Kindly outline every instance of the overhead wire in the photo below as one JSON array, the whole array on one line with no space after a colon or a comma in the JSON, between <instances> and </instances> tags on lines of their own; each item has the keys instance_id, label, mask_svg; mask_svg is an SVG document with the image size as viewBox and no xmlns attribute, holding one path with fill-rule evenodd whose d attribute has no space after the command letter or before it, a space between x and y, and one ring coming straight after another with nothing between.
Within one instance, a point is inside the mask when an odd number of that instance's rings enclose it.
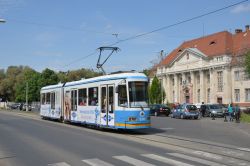
<instances>
[{"instance_id":1,"label":"overhead wire","mask_svg":"<svg viewBox=\"0 0 250 166\"><path fill-rule=\"evenodd\" d=\"M107 46L113 46L123 42L131 40L144 36L160 31L176 26L181 24L195 20L212 14L222 11L227 9L238 5L246 2L250 0L245 0L235 3L229 5L212 11L196 16L185 20L179 21L175 23L165 26L155 29L151 31L139 34L123 39L121 39ZM94 55L94 53L92 53L84 57L82 58L85 59L89 57ZM80 60L78 59L72 62L77 62ZM68 66L74 63L72 63L70 63L66 65Z\"/></svg>"}]
</instances>

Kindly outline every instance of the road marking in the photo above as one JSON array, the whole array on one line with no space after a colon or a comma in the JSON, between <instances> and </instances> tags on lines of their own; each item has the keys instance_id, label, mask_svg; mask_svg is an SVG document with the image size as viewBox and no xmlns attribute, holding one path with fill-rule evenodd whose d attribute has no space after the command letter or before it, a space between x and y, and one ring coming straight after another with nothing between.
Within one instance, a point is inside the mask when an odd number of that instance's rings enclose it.
<instances>
[{"instance_id":1,"label":"road marking","mask_svg":"<svg viewBox=\"0 0 250 166\"><path fill-rule=\"evenodd\" d=\"M174 130L174 128L161 128L159 129L166 130Z\"/></svg>"},{"instance_id":2,"label":"road marking","mask_svg":"<svg viewBox=\"0 0 250 166\"><path fill-rule=\"evenodd\" d=\"M195 151L191 153L198 155L201 155L205 157L218 160L222 160L223 158L221 156L206 152L200 151Z\"/></svg>"},{"instance_id":3,"label":"road marking","mask_svg":"<svg viewBox=\"0 0 250 166\"><path fill-rule=\"evenodd\" d=\"M84 162L92 166L115 166L111 164L104 161L100 160L96 158L92 158L94 159L81 160Z\"/></svg>"},{"instance_id":4,"label":"road marking","mask_svg":"<svg viewBox=\"0 0 250 166\"><path fill-rule=\"evenodd\" d=\"M224 166L226 165L216 163L211 161L206 160L195 157L188 156L183 154L175 153L166 153L169 155L180 158L193 161L199 163L206 165L213 166Z\"/></svg>"},{"instance_id":5,"label":"road marking","mask_svg":"<svg viewBox=\"0 0 250 166\"><path fill-rule=\"evenodd\" d=\"M165 157L153 154L142 154L142 156L155 160L165 163L175 166L193 166L193 165L182 162L167 158L168 157Z\"/></svg>"},{"instance_id":6,"label":"road marking","mask_svg":"<svg viewBox=\"0 0 250 166\"><path fill-rule=\"evenodd\" d=\"M250 149L248 148L236 148L243 151L245 151L250 152Z\"/></svg>"},{"instance_id":7,"label":"road marking","mask_svg":"<svg viewBox=\"0 0 250 166\"><path fill-rule=\"evenodd\" d=\"M121 160L132 165L139 166L139 165L142 166L156 166L154 165L149 163L136 159L126 156L113 156L113 158Z\"/></svg>"},{"instance_id":8,"label":"road marking","mask_svg":"<svg viewBox=\"0 0 250 166\"><path fill-rule=\"evenodd\" d=\"M64 162L62 162L58 163L48 164L48 166L70 166L70 165Z\"/></svg>"}]
</instances>

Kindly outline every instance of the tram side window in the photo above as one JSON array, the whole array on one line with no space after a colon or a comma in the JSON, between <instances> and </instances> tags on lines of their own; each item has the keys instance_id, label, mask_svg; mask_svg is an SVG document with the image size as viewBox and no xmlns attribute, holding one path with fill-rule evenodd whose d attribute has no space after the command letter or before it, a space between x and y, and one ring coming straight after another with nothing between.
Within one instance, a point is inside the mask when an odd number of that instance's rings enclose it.
<instances>
[{"instance_id":1,"label":"tram side window","mask_svg":"<svg viewBox=\"0 0 250 166\"><path fill-rule=\"evenodd\" d=\"M46 104L50 104L50 93L46 93Z\"/></svg>"},{"instance_id":2,"label":"tram side window","mask_svg":"<svg viewBox=\"0 0 250 166\"><path fill-rule=\"evenodd\" d=\"M55 93L53 93L55 92L51 93L51 109L55 109Z\"/></svg>"},{"instance_id":3,"label":"tram side window","mask_svg":"<svg viewBox=\"0 0 250 166\"><path fill-rule=\"evenodd\" d=\"M41 96L41 102L44 106L46 100L45 99L45 93L42 93Z\"/></svg>"},{"instance_id":4,"label":"tram side window","mask_svg":"<svg viewBox=\"0 0 250 166\"><path fill-rule=\"evenodd\" d=\"M92 87L94 88L89 88L88 91L89 101L88 102L89 106L97 106L98 104L98 87Z\"/></svg>"},{"instance_id":5,"label":"tram side window","mask_svg":"<svg viewBox=\"0 0 250 166\"><path fill-rule=\"evenodd\" d=\"M127 107L128 105L127 96L126 85L118 85L118 105L123 107Z\"/></svg>"},{"instance_id":6,"label":"tram side window","mask_svg":"<svg viewBox=\"0 0 250 166\"><path fill-rule=\"evenodd\" d=\"M78 105L81 106L86 106L87 104L87 92L86 88L82 89L79 89L78 92Z\"/></svg>"}]
</instances>

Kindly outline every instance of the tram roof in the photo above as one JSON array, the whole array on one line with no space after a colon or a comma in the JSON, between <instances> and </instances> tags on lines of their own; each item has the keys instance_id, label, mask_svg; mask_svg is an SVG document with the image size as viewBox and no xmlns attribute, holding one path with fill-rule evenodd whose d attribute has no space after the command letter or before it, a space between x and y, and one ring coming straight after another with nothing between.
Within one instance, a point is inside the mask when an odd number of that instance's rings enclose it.
<instances>
[{"instance_id":1,"label":"tram roof","mask_svg":"<svg viewBox=\"0 0 250 166\"><path fill-rule=\"evenodd\" d=\"M77 85L89 83L99 82L102 81L106 81L122 79L135 79L144 80L148 79L146 75L142 73L116 73L118 74L113 74L101 76L91 78L87 79L83 79L76 81L68 82L64 84L60 83L56 85L50 85L42 88L42 90L52 89L57 88L65 87Z\"/></svg>"}]
</instances>

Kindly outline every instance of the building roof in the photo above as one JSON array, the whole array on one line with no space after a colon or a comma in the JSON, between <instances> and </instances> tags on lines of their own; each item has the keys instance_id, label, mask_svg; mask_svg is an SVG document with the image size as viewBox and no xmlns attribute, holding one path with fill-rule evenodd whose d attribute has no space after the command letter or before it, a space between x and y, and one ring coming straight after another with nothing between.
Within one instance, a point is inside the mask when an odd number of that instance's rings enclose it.
<instances>
[{"instance_id":1,"label":"building roof","mask_svg":"<svg viewBox=\"0 0 250 166\"><path fill-rule=\"evenodd\" d=\"M250 32L249 28L244 32L238 30L237 33L233 34L227 31L224 31L216 33L206 36L191 40L184 42L178 47L171 52L164 60L160 62L159 66L163 66L171 64L181 52L188 48L193 48L197 49L208 57L210 58L216 56L225 55L229 55L236 56L244 54L248 50L250 49Z\"/></svg>"}]
</instances>

